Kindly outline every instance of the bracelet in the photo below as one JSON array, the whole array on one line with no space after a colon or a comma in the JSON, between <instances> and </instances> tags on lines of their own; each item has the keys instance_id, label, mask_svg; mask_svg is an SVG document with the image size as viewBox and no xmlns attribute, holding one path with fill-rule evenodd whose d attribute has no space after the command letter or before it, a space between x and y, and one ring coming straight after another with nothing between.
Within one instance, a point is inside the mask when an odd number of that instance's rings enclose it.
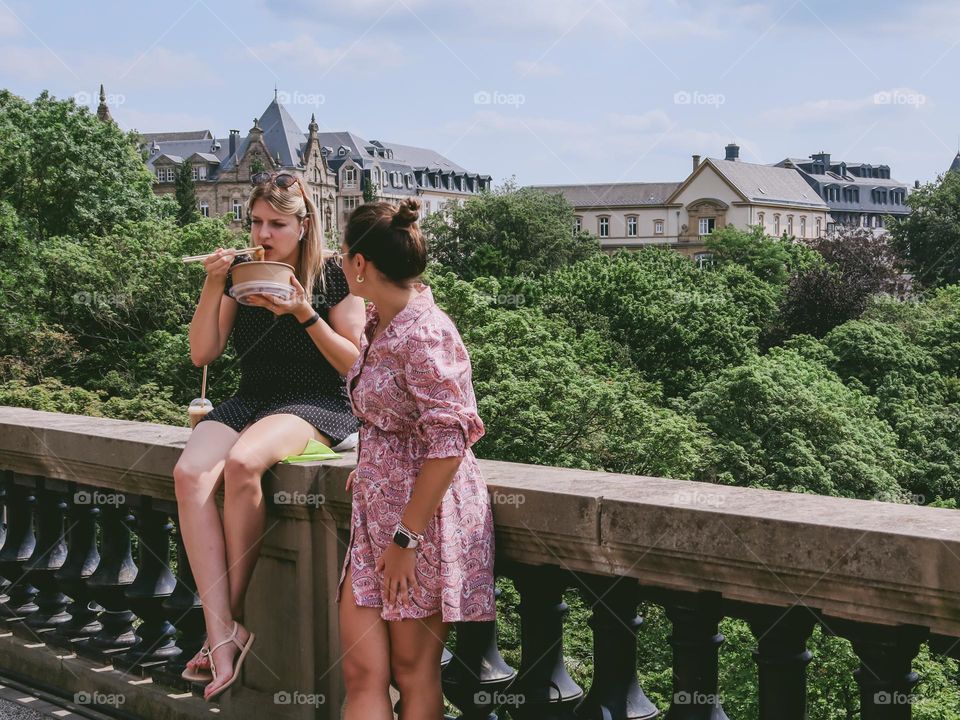
<instances>
[{"instance_id":1,"label":"bracelet","mask_svg":"<svg viewBox=\"0 0 960 720\"><path fill-rule=\"evenodd\" d=\"M313 316L307 320L303 322L299 323L301 328L306 329L308 328L320 320L320 314L317 312L315 310Z\"/></svg>"}]
</instances>

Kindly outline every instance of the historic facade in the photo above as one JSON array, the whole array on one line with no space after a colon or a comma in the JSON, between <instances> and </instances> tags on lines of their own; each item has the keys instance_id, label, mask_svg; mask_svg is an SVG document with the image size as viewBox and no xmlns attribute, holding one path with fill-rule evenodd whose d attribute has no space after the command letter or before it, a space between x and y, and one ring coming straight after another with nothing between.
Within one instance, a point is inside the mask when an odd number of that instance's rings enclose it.
<instances>
[{"instance_id":1,"label":"historic facade","mask_svg":"<svg viewBox=\"0 0 960 720\"><path fill-rule=\"evenodd\" d=\"M890 166L865 163L850 163L833 159L829 153L820 152L805 159L788 158L776 164L780 167L796 169L807 183L824 201L830 209L832 220L831 229L862 227L876 229L884 229L888 218L906 217L911 210L905 201L909 192L908 185L890 177Z\"/></svg>"},{"instance_id":2,"label":"historic facade","mask_svg":"<svg viewBox=\"0 0 960 720\"><path fill-rule=\"evenodd\" d=\"M694 154L691 174L680 183L625 183L594 185L540 186L545 190L559 192L573 205L578 226L596 235L605 250L657 245L671 247L701 262L709 262L710 257L705 248L706 237L714 230L730 224L742 228L759 225L772 235L790 235L798 238L819 236L825 232L830 219L828 206L794 169L739 161L739 147L732 143L726 147L725 159L702 158Z\"/></svg>"},{"instance_id":3,"label":"historic facade","mask_svg":"<svg viewBox=\"0 0 960 720\"><path fill-rule=\"evenodd\" d=\"M199 211L203 216L231 215L235 224L243 223L250 176L259 170L291 172L299 177L320 211L322 231L332 241L338 237L350 212L364 201L364 195L393 202L409 196L421 197L424 214L442 211L446 202L462 202L465 198L491 188L492 177L471 172L432 150L362 138L351 132L320 132L314 115L305 134L276 96L245 135L233 129L226 138L217 138L209 130L142 134L141 149L145 153L147 165L154 175L157 194L174 193L176 172L183 163L191 164ZM100 102L104 112L110 114L104 102Z\"/></svg>"}]
</instances>

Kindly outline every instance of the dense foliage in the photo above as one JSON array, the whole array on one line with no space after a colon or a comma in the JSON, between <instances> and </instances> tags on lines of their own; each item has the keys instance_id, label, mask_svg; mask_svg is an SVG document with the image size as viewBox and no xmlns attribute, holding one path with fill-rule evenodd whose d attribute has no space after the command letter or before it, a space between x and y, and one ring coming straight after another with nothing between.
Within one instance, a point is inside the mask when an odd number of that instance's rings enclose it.
<instances>
[{"instance_id":1,"label":"dense foliage","mask_svg":"<svg viewBox=\"0 0 960 720\"><path fill-rule=\"evenodd\" d=\"M861 233L812 244L769 238L757 230L722 229L709 241L717 263L703 270L676 252L659 249L605 256L590 236L572 231L572 211L558 195L507 187L469 200L427 220L436 262L428 275L438 301L454 317L472 355L475 386L487 432L475 451L488 458L901 502L955 504L960 498L960 297L955 259L949 269L925 260L955 232L960 184L951 178L916 201L922 220L899 231L909 257L942 287L904 302L881 294L890 287L898 261L889 243ZM188 360L187 330L202 280L202 269L180 263L179 256L244 242L221 219L190 218L172 198L156 198L131 138L76 105L43 95L31 103L2 91L0 102L0 404L186 425L185 405L198 394L200 373ZM818 633L812 641L810 718L838 720L855 716L858 696L850 673L856 662L847 642ZM721 679L730 717L756 717L756 691L749 630L741 623L726 620ZM914 717L958 719L957 664L923 653L915 665L923 677ZM663 707L670 694L669 621L652 605L642 630L641 676L648 693ZM588 684L591 667L587 608L572 592L566 651L577 680ZM231 396L236 383L236 362L229 352L210 368L210 394L215 403ZM516 593L503 581L502 626L504 654L517 665Z\"/></svg>"}]
</instances>

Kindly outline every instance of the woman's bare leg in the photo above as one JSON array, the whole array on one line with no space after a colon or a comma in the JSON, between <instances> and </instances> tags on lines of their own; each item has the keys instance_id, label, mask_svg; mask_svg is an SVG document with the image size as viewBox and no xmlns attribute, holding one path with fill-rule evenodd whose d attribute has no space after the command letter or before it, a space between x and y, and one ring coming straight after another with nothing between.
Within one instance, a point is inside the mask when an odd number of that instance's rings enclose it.
<instances>
[{"instance_id":1,"label":"woman's bare leg","mask_svg":"<svg viewBox=\"0 0 960 720\"><path fill-rule=\"evenodd\" d=\"M229 588L223 528L216 502L216 494L229 451L240 434L222 422L206 421L198 424L191 434L186 446L175 467L173 475L178 506L179 527L202 604L208 633L215 624L230 624ZM198 662L195 657L190 663L192 669L209 666L207 662Z\"/></svg>"},{"instance_id":2,"label":"woman's bare leg","mask_svg":"<svg viewBox=\"0 0 960 720\"><path fill-rule=\"evenodd\" d=\"M414 619L389 622L390 652L390 662L393 679L399 689L401 707L400 720L433 720L443 717L443 701L440 663L444 644L451 625L442 621L440 613L421 620Z\"/></svg>"},{"instance_id":3,"label":"woman's bare leg","mask_svg":"<svg viewBox=\"0 0 960 720\"><path fill-rule=\"evenodd\" d=\"M339 612L340 620L341 657L347 696L344 720L392 720L393 712L389 694L390 674L390 641L386 622L381 617L379 608L360 607L356 605L352 587L352 569L348 569L342 588Z\"/></svg>"},{"instance_id":4,"label":"woman's bare leg","mask_svg":"<svg viewBox=\"0 0 960 720\"><path fill-rule=\"evenodd\" d=\"M228 604L231 609L231 617L241 616L246 592L256 564L266 529L266 503L263 496L262 479L264 472L286 456L300 453L310 439L326 440L306 421L294 415L279 414L269 416L253 424L245 430L230 449L224 465L224 507L223 522L229 583ZM207 693L213 692L232 676L234 660L239 651L236 645L228 644L213 653L218 677L207 688ZM230 626L223 635L210 641L214 643L229 636ZM247 633L242 629L240 641L244 643Z\"/></svg>"}]
</instances>

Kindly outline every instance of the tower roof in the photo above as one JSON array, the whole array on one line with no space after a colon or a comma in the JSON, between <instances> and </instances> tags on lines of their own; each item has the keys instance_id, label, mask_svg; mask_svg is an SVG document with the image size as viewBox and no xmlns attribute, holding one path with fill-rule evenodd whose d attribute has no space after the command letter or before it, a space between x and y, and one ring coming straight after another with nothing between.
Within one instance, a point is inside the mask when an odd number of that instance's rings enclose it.
<instances>
[{"instance_id":1,"label":"tower roof","mask_svg":"<svg viewBox=\"0 0 960 720\"><path fill-rule=\"evenodd\" d=\"M304 134L288 111L275 97L258 120L257 124L263 133L263 139L272 156L278 156L282 166L296 166L300 164L300 147L304 142Z\"/></svg>"}]
</instances>

